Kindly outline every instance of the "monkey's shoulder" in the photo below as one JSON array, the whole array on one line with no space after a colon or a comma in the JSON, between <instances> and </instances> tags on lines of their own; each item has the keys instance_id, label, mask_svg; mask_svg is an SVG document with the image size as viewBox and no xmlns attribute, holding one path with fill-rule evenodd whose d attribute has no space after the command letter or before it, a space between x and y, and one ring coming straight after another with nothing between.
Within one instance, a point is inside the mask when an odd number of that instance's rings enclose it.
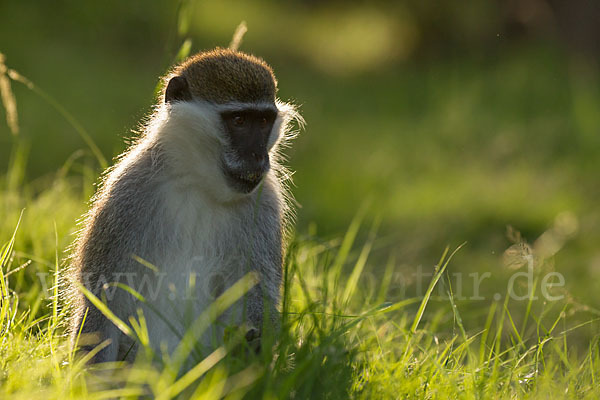
<instances>
[{"instance_id":1,"label":"monkey's shoulder","mask_svg":"<svg viewBox=\"0 0 600 400\"><path fill-rule=\"evenodd\" d=\"M106 177L85 219L79 242L79 251L84 253L85 259L97 262L105 262L110 261L135 251L143 251L143 246L153 246L148 241L157 234L150 234L160 226L160 218L159 214L163 208L162 199L158 194L161 186L161 180L157 178L157 171L151 167L151 163L148 157L140 157L138 163L125 166L118 165Z\"/></svg>"}]
</instances>

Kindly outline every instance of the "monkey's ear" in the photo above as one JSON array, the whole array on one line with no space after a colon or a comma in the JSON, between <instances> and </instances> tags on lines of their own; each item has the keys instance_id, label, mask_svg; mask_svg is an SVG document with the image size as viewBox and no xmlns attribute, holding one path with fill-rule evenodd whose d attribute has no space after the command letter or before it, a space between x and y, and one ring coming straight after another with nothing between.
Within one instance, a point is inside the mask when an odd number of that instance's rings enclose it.
<instances>
[{"instance_id":1,"label":"monkey's ear","mask_svg":"<svg viewBox=\"0 0 600 400\"><path fill-rule=\"evenodd\" d=\"M190 89L186 79L181 76L175 76L169 80L165 93L165 103L169 103L177 101L188 101L192 99L192 97Z\"/></svg>"}]
</instances>

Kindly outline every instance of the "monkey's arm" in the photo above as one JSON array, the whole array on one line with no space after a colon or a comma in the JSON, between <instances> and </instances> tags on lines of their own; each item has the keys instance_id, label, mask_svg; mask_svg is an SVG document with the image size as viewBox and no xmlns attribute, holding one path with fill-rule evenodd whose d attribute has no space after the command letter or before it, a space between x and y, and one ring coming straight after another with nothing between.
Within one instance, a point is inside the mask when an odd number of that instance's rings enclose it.
<instances>
[{"instance_id":1,"label":"monkey's arm","mask_svg":"<svg viewBox=\"0 0 600 400\"><path fill-rule=\"evenodd\" d=\"M126 321L129 307L127 303L131 300L115 285L130 267L118 248L114 243L120 239L109 240L103 236L100 221L91 221L87 234L82 238L78 252L78 260L76 281L94 296L104 303L121 320ZM81 351L87 353L91 351L97 346L105 346L91 359L93 363L119 360L119 348L122 344L124 335L92 302L82 291L76 289L77 293L75 300L75 312L71 322L71 340L73 345L79 345Z\"/></svg>"},{"instance_id":2,"label":"monkey's arm","mask_svg":"<svg viewBox=\"0 0 600 400\"><path fill-rule=\"evenodd\" d=\"M132 172L115 182L111 188L101 193L85 221L85 226L78 241L72 267L75 280L107 305L116 316L126 323L135 309L135 300L131 295L117 287L114 283L123 283L131 286L139 282L141 272L131 255L137 255L152 262L151 253L157 244L148 241L145 235L154 235L157 223L152 219L153 205L149 200L155 197L145 195L144 191L152 191L144 185L145 177L135 172L139 170L152 172L148 165L143 164L138 168L132 168ZM93 358L93 362L116 361L121 353L128 338L99 310L90 301L84 294L78 291L75 301L75 311L71 323L71 338L74 345L79 332L95 339L95 343L83 344L82 349L87 352L104 341L111 342Z\"/></svg>"}]
</instances>

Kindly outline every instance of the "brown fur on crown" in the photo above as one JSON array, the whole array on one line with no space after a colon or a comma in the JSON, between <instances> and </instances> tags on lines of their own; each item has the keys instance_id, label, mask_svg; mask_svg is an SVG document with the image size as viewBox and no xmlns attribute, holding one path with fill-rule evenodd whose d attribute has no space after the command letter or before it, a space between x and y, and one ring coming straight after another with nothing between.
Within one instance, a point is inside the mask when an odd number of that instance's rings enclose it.
<instances>
[{"instance_id":1,"label":"brown fur on crown","mask_svg":"<svg viewBox=\"0 0 600 400\"><path fill-rule=\"evenodd\" d=\"M211 51L202 52L190 57L174 69L168 78L175 76L182 76L187 80L192 96L211 102L219 104L230 102L263 102L274 103L277 89L277 82L271 67L262 59L245 53L228 49L217 48Z\"/></svg>"}]
</instances>

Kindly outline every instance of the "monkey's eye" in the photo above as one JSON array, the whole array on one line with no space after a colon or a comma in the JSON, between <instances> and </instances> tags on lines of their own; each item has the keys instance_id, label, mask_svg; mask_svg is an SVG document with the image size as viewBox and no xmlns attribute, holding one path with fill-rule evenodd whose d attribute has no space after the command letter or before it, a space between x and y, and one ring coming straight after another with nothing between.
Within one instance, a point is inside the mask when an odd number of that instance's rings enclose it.
<instances>
[{"instance_id":1,"label":"monkey's eye","mask_svg":"<svg viewBox=\"0 0 600 400\"><path fill-rule=\"evenodd\" d=\"M235 117L234 115L233 121L234 125L239 126L240 126L244 125L245 121L244 117L240 115L236 115Z\"/></svg>"}]
</instances>

